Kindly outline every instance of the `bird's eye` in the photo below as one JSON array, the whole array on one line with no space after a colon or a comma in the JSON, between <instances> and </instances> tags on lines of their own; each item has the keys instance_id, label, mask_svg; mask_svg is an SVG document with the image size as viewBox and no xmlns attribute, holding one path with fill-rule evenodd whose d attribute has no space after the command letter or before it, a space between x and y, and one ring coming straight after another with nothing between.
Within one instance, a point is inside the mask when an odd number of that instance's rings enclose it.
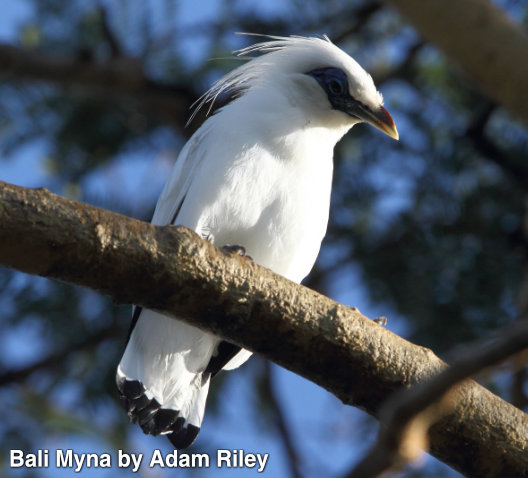
<instances>
[{"instance_id":1,"label":"bird's eye","mask_svg":"<svg viewBox=\"0 0 528 478\"><path fill-rule=\"evenodd\" d=\"M341 95L345 92L345 88L343 83L341 79L337 78L333 77L335 78L330 78L327 83L328 92L334 95Z\"/></svg>"}]
</instances>

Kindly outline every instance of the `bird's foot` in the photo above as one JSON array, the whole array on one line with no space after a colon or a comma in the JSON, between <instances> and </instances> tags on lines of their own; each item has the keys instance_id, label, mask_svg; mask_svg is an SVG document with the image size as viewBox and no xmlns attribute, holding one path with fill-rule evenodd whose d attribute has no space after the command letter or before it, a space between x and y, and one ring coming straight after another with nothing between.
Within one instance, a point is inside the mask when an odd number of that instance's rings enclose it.
<instances>
[{"instance_id":1,"label":"bird's foot","mask_svg":"<svg viewBox=\"0 0 528 478\"><path fill-rule=\"evenodd\" d=\"M383 316L381 316L374 319L372 320L376 323L383 327L387 325L387 317Z\"/></svg>"},{"instance_id":2,"label":"bird's foot","mask_svg":"<svg viewBox=\"0 0 528 478\"><path fill-rule=\"evenodd\" d=\"M201 238L209 242L214 244L214 238L213 234L209 233L205 234L206 233L202 233Z\"/></svg>"},{"instance_id":3,"label":"bird's foot","mask_svg":"<svg viewBox=\"0 0 528 478\"><path fill-rule=\"evenodd\" d=\"M250 256L246 253L246 249L242 246L238 245L225 245L221 247L221 249L225 254L229 256L233 256L237 255L243 257L245 257L251 260L253 260L251 256Z\"/></svg>"}]
</instances>

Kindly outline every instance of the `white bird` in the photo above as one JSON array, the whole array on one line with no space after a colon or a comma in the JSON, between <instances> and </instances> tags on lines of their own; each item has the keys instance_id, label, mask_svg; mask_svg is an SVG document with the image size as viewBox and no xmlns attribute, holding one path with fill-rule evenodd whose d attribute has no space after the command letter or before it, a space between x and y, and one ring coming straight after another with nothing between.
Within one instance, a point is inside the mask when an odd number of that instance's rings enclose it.
<instances>
[{"instance_id":1,"label":"white bird","mask_svg":"<svg viewBox=\"0 0 528 478\"><path fill-rule=\"evenodd\" d=\"M197 108L212 105L219 95L227 95L233 99L204 122L184 146L158 201L152 221L156 225L178 224L186 226L218 245L240 245L258 263L298 283L311 271L326 231L329 212L334 146L351 127L360 122L367 122L397 140L397 130L370 75L353 59L333 44L328 38L284 37L273 36L262 42L238 51L238 55L260 54L220 79L199 101ZM176 449L186 448L194 441L201 427L210 380L220 370L231 370L245 362L252 353L192 326L152 311L137 307L134 312L128 343L118 368L116 379L121 399L132 421L138 422L144 432L154 435L166 434Z\"/></svg>"}]
</instances>

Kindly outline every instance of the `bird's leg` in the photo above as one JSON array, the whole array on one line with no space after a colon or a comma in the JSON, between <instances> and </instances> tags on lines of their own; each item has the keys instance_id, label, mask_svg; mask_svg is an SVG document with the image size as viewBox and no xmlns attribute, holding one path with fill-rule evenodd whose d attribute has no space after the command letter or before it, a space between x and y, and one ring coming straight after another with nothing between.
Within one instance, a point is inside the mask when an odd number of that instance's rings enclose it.
<instances>
[{"instance_id":1,"label":"bird's leg","mask_svg":"<svg viewBox=\"0 0 528 478\"><path fill-rule=\"evenodd\" d=\"M214 244L214 236L210 233L202 233L201 235L202 239L203 239L209 242Z\"/></svg>"},{"instance_id":2,"label":"bird's leg","mask_svg":"<svg viewBox=\"0 0 528 478\"><path fill-rule=\"evenodd\" d=\"M251 256L250 256L246 253L246 249L242 246L238 245L225 245L221 247L221 249L226 255L231 256L237 255L243 257L245 257L251 260L253 260Z\"/></svg>"},{"instance_id":3,"label":"bird's leg","mask_svg":"<svg viewBox=\"0 0 528 478\"><path fill-rule=\"evenodd\" d=\"M221 247L221 249L226 255L231 256L237 255L241 257L245 257L253 261L253 258L246 253L245 247L238 245L232 245L228 244ZM202 234L202 238L214 244L214 236L210 233L206 234Z\"/></svg>"}]
</instances>

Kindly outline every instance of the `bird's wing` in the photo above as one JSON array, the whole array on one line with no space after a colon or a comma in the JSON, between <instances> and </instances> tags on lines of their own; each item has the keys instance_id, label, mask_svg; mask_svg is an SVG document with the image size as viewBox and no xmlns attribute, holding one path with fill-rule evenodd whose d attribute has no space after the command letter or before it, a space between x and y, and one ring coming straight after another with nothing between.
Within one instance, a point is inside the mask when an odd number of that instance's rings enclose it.
<instances>
[{"instance_id":1,"label":"bird's wing","mask_svg":"<svg viewBox=\"0 0 528 478\"><path fill-rule=\"evenodd\" d=\"M135 307L127 346L118 368L117 383L123 403L133 421L137 421L145 433L166 435L176 448L181 449L190 445L197 435L201 425L210 378L227 364L242 362L235 356L242 355L239 347L225 343L213 335L150 310ZM183 205L206 155L211 153L206 146L206 131L198 131L188 142L182 150L158 201L152 221L155 225L179 224L192 227L182 216L185 211L187 219L198 214L200 207L195 203Z\"/></svg>"},{"instance_id":2,"label":"bird's wing","mask_svg":"<svg viewBox=\"0 0 528 478\"><path fill-rule=\"evenodd\" d=\"M151 222L152 224L159 225L177 224L177 219L192 181L193 175L198 168L203 158L199 147L201 134L198 131L186 144L180 153L177 159L158 199ZM132 319L128 333L127 344L138 320L142 313L142 307L134 306Z\"/></svg>"},{"instance_id":3,"label":"bird's wing","mask_svg":"<svg viewBox=\"0 0 528 478\"><path fill-rule=\"evenodd\" d=\"M204 137L207 133L199 130L189 141L181 152L166 184L158 200L152 220L152 223L157 225L178 224L178 216L190 187L192 179L200 166L205 153L202 148ZM217 352L208 365L206 371L214 377L221 369L230 370L237 367L247 360L251 353L242 349L238 346L222 340L217 349ZM135 310L130 332L130 334L141 312Z\"/></svg>"},{"instance_id":4,"label":"bird's wing","mask_svg":"<svg viewBox=\"0 0 528 478\"><path fill-rule=\"evenodd\" d=\"M203 134L197 132L187 143L182 150L164 187L157 203L153 217L151 222L156 225L176 224L179 213L191 184L192 180L202 161L204 156L202 148L200 148L200 144Z\"/></svg>"}]
</instances>

